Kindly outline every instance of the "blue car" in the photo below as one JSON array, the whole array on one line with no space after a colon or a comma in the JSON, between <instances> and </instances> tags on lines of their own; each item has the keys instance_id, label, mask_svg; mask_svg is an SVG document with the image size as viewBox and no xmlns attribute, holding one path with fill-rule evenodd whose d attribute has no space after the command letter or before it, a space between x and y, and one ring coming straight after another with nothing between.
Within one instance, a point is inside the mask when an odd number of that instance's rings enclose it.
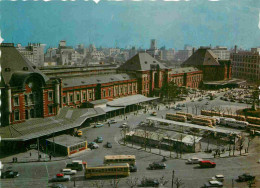
<instances>
[{"instance_id":1,"label":"blue car","mask_svg":"<svg viewBox=\"0 0 260 188\"><path fill-rule=\"evenodd\" d=\"M93 126L96 128L98 128L104 126L104 124L98 123Z\"/></svg>"},{"instance_id":2,"label":"blue car","mask_svg":"<svg viewBox=\"0 0 260 188\"><path fill-rule=\"evenodd\" d=\"M98 136L95 141L98 143L102 143L103 142L103 138L99 136Z\"/></svg>"}]
</instances>

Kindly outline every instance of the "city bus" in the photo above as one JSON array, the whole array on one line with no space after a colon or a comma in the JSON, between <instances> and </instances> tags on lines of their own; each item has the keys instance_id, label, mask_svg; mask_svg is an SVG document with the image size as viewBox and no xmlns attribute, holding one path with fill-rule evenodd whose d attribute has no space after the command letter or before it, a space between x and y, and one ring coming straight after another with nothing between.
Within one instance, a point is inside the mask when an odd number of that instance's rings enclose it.
<instances>
[{"instance_id":1,"label":"city bus","mask_svg":"<svg viewBox=\"0 0 260 188\"><path fill-rule=\"evenodd\" d=\"M246 119L246 121L252 124L255 124L260 125L260 118L255 117L251 117L249 115Z\"/></svg>"},{"instance_id":2,"label":"city bus","mask_svg":"<svg viewBox=\"0 0 260 188\"><path fill-rule=\"evenodd\" d=\"M223 114L219 112L213 111L201 110L201 115L212 116L223 116Z\"/></svg>"},{"instance_id":3,"label":"city bus","mask_svg":"<svg viewBox=\"0 0 260 188\"><path fill-rule=\"evenodd\" d=\"M193 114L182 112L176 112L177 113L175 114L182 115L186 116L188 120L191 120L193 116Z\"/></svg>"},{"instance_id":4,"label":"city bus","mask_svg":"<svg viewBox=\"0 0 260 188\"><path fill-rule=\"evenodd\" d=\"M199 117L193 117L192 119L192 123L195 124L201 125L204 126L208 126L213 128L212 121L209 119L207 119Z\"/></svg>"},{"instance_id":5,"label":"city bus","mask_svg":"<svg viewBox=\"0 0 260 188\"><path fill-rule=\"evenodd\" d=\"M182 122L186 122L187 121L187 117L185 115L175 114L167 113L166 115L166 119L176 121Z\"/></svg>"},{"instance_id":6,"label":"city bus","mask_svg":"<svg viewBox=\"0 0 260 188\"><path fill-rule=\"evenodd\" d=\"M135 166L136 164L136 159L135 155L108 155L104 157L104 164L122 163L128 163L130 165Z\"/></svg>"},{"instance_id":7,"label":"city bus","mask_svg":"<svg viewBox=\"0 0 260 188\"><path fill-rule=\"evenodd\" d=\"M207 119L211 120L213 126L214 126L218 123L217 122L216 118L214 118L210 116L211 117L205 116L199 115L201 116L197 116L197 117L205 119Z\"/></svg>"},{"instance_id":8,"label":"city bus","mask_svg":"<svg viewBox=\"0 0 260 188\"><path fill-rule=\"evenodd\" d=\"M223 125L232 127L237 128L248 128L246 127L250 124L247 122L243 121L239 121L233 118L220 118L220 123Z\"/></svg>"},{"instance_id":9,"label":"city bus","mask_svg":"<svg viewBox=\"0 0 260 188\"><path fill-rule=\"evenodd\" d=\"M118 164L114 163L116 164L105 165L92 167L86 167L85 172L85 178L88 179L94 177L102 177L117 176L115 177L122 176L129 176L130 174L129 164L127 163L122 163Z\"/></svg>"}]
</instances>

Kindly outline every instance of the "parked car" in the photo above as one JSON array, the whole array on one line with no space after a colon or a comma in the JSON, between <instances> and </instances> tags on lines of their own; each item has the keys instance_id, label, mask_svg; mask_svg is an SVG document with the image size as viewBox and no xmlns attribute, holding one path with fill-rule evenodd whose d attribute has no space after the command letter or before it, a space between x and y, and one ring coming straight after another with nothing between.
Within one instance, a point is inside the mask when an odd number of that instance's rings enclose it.
<instances>
[{"instance_id":1,"label":"parked car","mask_svg":"<svg viewBox=\"0 0 260 188\"><path fill-rule=\"evenodd\" d=\"M62 169L62 173L65 175L75 175L77 172L78 171L67 168L64 168L66 169Z\"/></svg>"},{"instance_id":2,"label":"parked car","mask_svg":"<svg viewBox=\"0 0 260 188\"><path fill-rule=\"evenodd\" d=\"M138 186L141 187L158 187L160 184L158 180L156 179L148 178L146 178L142 180L140 185Z\"/></svg>"},{"instance_id":3,"label":"parked car","mask_svg":"<svg viewBox=\"0 0 260 188\"><path fill-rule=\"evenodd\" d=\"M112 144L109 142L107 142L106 147L108 148L112 148Z\"/></svg>"},{"instance_id":4,"label":"parked car","mask_svg":"<svg viewBox=\"0 0 260 188\"><path fill-rule=\"evenodd\" d=\"M186 164L199 164L200 161L202 161L204 160L196 157L195 157L188 159L186 162Z\"/></svg>"},{"instance_id":5,"label":"parked car","mask_svg":"<svg viewBox=\"0 0 260 188\"><path fill-rule=\"evenodd\" d=\"M204 98L199 98L198 101L202 101L203 99Z\"/></svg>"},{"instance_id":6,"label":"parked car","mask_svg":"<svg viewBox=\"0 0 260 188\"><path fill-rule=\"evenodd\" d=\"M101 123L97 123L94 125L94 129L95 128L103 127L105 125Z\"/></svg>"},{"instance_id":7,"label":"parked car","mask_svg":"<svg viewBox=\"0 0 260 188\"><path fill-rule=\"evenodd\" d=\"M96 142L91 142L88 144L88 148L92 149L96 149L100 147L99 146Z\"/></svg>"},{"instance_id":8,"label":"parked car","mask_svg":"<svg viewBox=\"0 0 260 188\"><path fill-rule=\"evenodd\" d=\"M149 169L153 170L154 169L165 169L166 168L166 164L161 162L154 162L150 164L149 165Z\"/></svg>"},{"instance_id":9,"label":"parked car","mask_svg":"<svg viewBox=\"0 0 260 188\"><path fill-rule=\"evenodd\" d=\"M122 123L124 124L120 125L120 128L129 128L129 125L126 123Z\"/></svg>"},{"instance_id":10,"label":"parked car","mask_svg":"<svg viewBox=\"0 0 260 188\"><path fill-rule=\"evenodd\" d=\"M175 110L183 110L179 107L176 107Z\"/></svg>"},{"instance_id":11,"label":"parked car","mask_svg":"<svg viewBox=\"0 0 260 188\"><path fill-rule=\"evenodd\" d=\"M108 123L112 124L117 123L117 121L113 119L111 120L109 120Z\"/></svg>"},{"instance_id":12,"label":"parked car","mask_svg":"<svg viewBox=\"0 0 260 188\"><path fill-rule=\"evenodd\" d=\"M255 176L253 176L248 173L245 173L239 176L238 177L238 181L240 182L251 181L255 179Z\"/></svg>"},{"instance_id":13,"label":"parked car","mask_svg":"<svg viewBox=\"0 0 260 188\"><path fill-rule=\"evenodd\" d=\"M209 102L206 102L205 105L209 105Z\"/></svg>"},{"instance_id":14,"label":"parked car","mask_svg":"<svg viewBox=\"0 0 260 188\"><path fill-rule=\"evenodd\" d=\"M204 184L204 186L205 188L210 187L223 187L223 183L215 180L211 180L213 181L210 181Z\"/></svg>"},{"instance_id":15,"label":"parked car","mask_svg":"<svg viewBox=\"0 0 260 188\"><path fill-rule=\"evenodd\" d=\"M103 138L100 136L99 136L94 140L98 143L102 143L103 142Z\"/></svg>"},{"instance_id":16,"label":"parked car","mask_svg":"<svg viewBox=\"0 0 260 188\"><path fill-rule=\"evenodd\" d=\"M224 180L224 175L220 174L216 175L215 176L211 178L211 180L215 180L221 182L225 181Z\"/></svg>"},{"instance_id":17,"label":"parked car","mask_svg":"<svg viewBox=\"0 0 260 188\"><path fill-rule=\"evenodd\" d=\"M70 175L65 175L61 173L59 174L55 174L57 175L53 177L50 181L51 182L63 182L70 181L71 177L70 179Z\"/></svg>"},{"instance_id":18,"label":"parked car","mask_svg":"<svg viewBox=\"0 0 260 188\"><path fill-rule=\"evenodd\" d=\"M1 174L1 178L4 178L2 179L7 178L14 178L19 176L20 174L18 172L10 170L6 171Z\"/></svg>"},{"instance_id":19,"label":"parked car","mask_svg":"<svg viewBox=\"0 0 260 188\"><path fill-rule=\"evenodd\" d=\"M187 105L183 104L182 103L182 107L185 107Z\"/></svg>"}]
</instances>

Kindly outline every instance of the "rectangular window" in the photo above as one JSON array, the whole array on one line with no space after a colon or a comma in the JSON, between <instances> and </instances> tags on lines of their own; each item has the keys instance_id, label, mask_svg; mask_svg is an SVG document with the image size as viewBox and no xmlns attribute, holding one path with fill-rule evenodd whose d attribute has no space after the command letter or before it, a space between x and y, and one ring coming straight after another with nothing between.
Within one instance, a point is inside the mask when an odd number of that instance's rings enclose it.
<instances>
[{"instance_id":1,"label":"rectangular window","mask_svg":"<svg viewBox=\"0 0 260 188\"><path fill-rule=\"evenodd\" d=\"M106 90L103 90L103 96L105 99L106 95Z\"/></svg>"},{"instance_id":2,"label":"rectangular window","mask_svg":"<svg viewBox=\"0 0 260 188\"><path fill-rule=\"evenodd\" d=\"M17 111L14 111L15 121L20 120L20 115L19 110L15 110Z\"/></svg>"},{"instance_id":3,"label":"rectangular window","mask_svg":"<svg viewBox=\"0 0 260 188\"><path fill-rule=\"evenodd\" d=\"M73 102L73 94L70 94L70 102Z\"/></svg>"},{"instance_id":4,"label":"rectangular window","mask_svg":"<svg viewBox=\"0 0 260 188\"><path fill-rule=\"evenodd\" d=\"M109 89L108 91L108 95L110 98L111 94L111 89Z\"/></svg>"},{"instance_id":5,"label":"rectangular window","mask_svg":"<svg viewBox=\"0 0 260 188\"><path fill-rule=\"evenodd\" d=\"M92 92L89 92L89 99L92 99Z\"/></svg>"},{"instance_id":6,"label":"rectangular window","mask_svg":"<svg viewBox=\"0 0 260 188\"><path fill-rule=\"evenodd\" d=\"M48 91L48 101L52 101L53 99L53 91Z\"/></svg>"},{"instance_id":7,"label":"rectangular window","mask_svg":"<svg viewBox=\"0 0 260 188\"><path fill-rule=\"evenodd\" d=\"M28 105L28 95L24 95L25 99L25 105Z\"/></svg>"},{"instance_id":8,"label":"rectangular window","mask_svg":"<svg viewBox=\"0 0 260 188\"><path fill-rule=\"evenodd\" d=\"M66 103L66 96L63 96L63 103Z\"/></svg>"},{"instance_id":9,"label":"rectangular window","mask_svg":"<svg viewBox=\"0 0 260 188\"><path fill-rule=\"evenodd\" d=\"M83 100L86 100L86 92L83 92Z\"/></svg>"},{"instance_id":10,"label":"rectangular window","mask_svg":"<svg viewBox=\"0 0 260 188\"><path fill-rule=\"evenodd\" d=\"M48 110L49 114L53 114L53 107L52 106L48 106Z\"/></svg>"},{"instance_id":11,"label":"rectangular window","mask_svg":"<svg viewBox=\"0 0 260 188\"><path fill-rule=\"evenodd\" d=\"M14 106L19 106L19 96L14 96Z\"/></svg>"},{"instance_id":12,"label":"rectangular window","mask_svg":"<svg viewBox=\"0 0 260 188\"><path fill-rule=\"evenodd\" d=\"M123 92L123 87L121 85L120 90L121 95Z\"/></svg>"},{"instance_id":13,"label":"rectangular window","mask_svg":"<svg viewBox=\"0 0 260 188\"><path fill-rule=\"evenodd\" d=\"M80 99L80 93L77 93L77 101L81 100Z\"/></svg>"}]
</instances>

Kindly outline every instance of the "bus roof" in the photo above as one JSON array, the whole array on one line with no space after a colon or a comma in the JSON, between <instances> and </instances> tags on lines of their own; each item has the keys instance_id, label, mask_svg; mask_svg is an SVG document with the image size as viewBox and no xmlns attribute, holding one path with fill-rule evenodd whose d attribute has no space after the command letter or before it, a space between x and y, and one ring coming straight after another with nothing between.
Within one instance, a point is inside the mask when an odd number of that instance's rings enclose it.
<instances>
[{"instance_id":1,"label":"bus roof","mask_svg":"<svg viewBox=\"0 0 260 188\"><path fill-rule=\"evenodd\" d=\"M127 163L114 163L112 164L106 165L92 166L88 167L90 166L87 166L86 169L101 168L106 168L121 167L129 167L129 164Z\"/></svg>"},{"instance_id":2,"label":"bus roof","mask_svg":"<svg viewBox=\"0 0 260 188\"><path fill-rule=\"evenodd\" d=\"M135 159L135 155L108 155L104 157L106 159L104 160L113 159Z\"/></svg>"}]
</instances>

